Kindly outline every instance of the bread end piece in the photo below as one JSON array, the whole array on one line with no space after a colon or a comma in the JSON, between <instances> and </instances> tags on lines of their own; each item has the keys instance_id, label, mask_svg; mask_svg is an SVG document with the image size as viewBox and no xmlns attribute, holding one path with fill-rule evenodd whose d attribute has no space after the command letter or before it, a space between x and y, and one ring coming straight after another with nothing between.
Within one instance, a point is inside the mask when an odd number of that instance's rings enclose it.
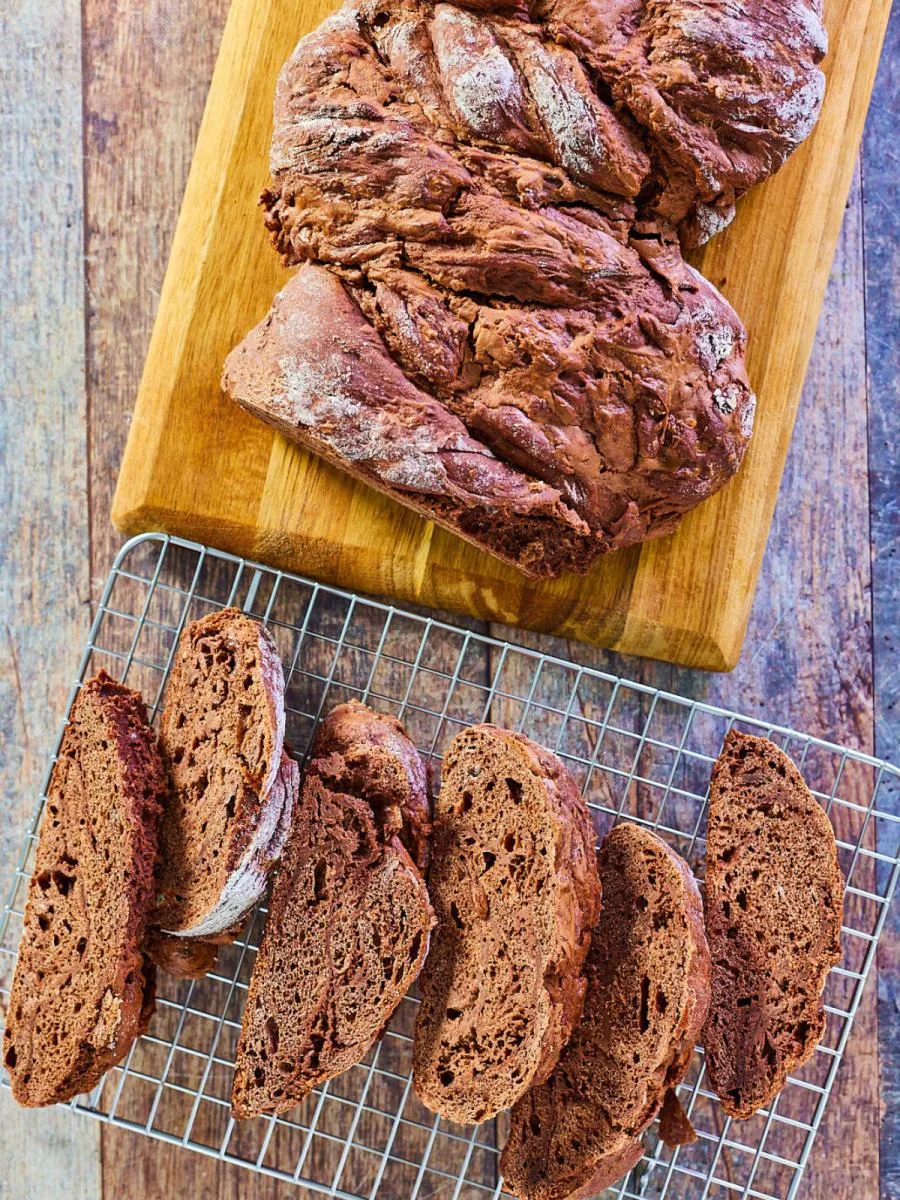
<instances>
[{"instance_id":1,"label":"bread end piece","mask_svg":"<svg viewBox=\"0 0 900 1200\"><path fill-rule=\"evenodd\" d=\"M303 784L303 795L273 889L266 926L250 983L237 1053L232 1098L232 1113L238 1119L290 1110L315 1087L359 1062L378 1038L419 971L427 953L433 917L424 880L400 838L428 857L422 838L428 822L428 795L419 793L427 778L415 750L398 721L351 703L333 710L318 729Z\"/></svg>"}]
</instances>

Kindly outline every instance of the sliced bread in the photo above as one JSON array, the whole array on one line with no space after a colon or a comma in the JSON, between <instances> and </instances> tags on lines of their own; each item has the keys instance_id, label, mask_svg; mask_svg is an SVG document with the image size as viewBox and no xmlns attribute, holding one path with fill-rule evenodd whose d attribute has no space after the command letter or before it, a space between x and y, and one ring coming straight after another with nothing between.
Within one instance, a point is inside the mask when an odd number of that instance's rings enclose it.
<instances>
[{"instance_id":1,"label":"sliced bread","mask_svg":"<svg viewBox=\"0 0 900 1200\"><path fill-rule=\"evenodd\" d=\"M668 1089L676 1085L687 1069L709 1002L710 968L699 889L687 865L652 832L626 822L615 827L605 839L598 857L604 907L594 930L585 969L587 985L583 1016L547 1082L531 1089L512 1111L510 1135L500 1161L506 1189L525 1200L554 1200L595 1195L629 1171L643 1155L640 1136L658 1112Z\"/></svg>"},{"instance_id":2,"label":"sliced bread","mask_svg":"<svg viewBox=\"0 0 900 1200\"><path fill-rule=\"evenodd\" d=\"M428 884L438 923L421 983L422 1000L416 1023L413 1060L415 1090L424 1104L450 1121L480 1123L513 1104L533 1082L548 1076L580 1015L584 992L582 968L600 903L593 830L587 808L574 781L557 758L519 734L481 724L456 736L444 758L440 794L436 805L433 860Z\"/></svg>"},{"instance_id":3,"label":"sliced bread","mask_svg":"<svg viewBox=\"0 0 900 1200\"><path fill-rule=\"evenodd\" d=\"M102 672L78 691L49 786L24 916L24 927L7 1012L2 1054L17 1102L30 1107L62 1102L92 1089L110 1067L122 1059L153 1013L154 974L141 949L152 899L159 816L167 786L166 771L140 696Z\"/></svg>"},{"instance_id":4,"label":"sliced bread","mask_svg":"<svg viewBox=\"0 0 900 1200\"><path fill-rule=\"evenodd\" d=\"M769 740L731 731L712 772L708 825L705 912L713 963L711 1007L704 1034L708 1076L728 1115L746 1119L780 1092L789 1073L810 1058L825 1030L822 994L829 970L841 960L843 885L832 824L789 757Z\"/></svg>"},{"instance_id":5,"label":"sliced bread","mask_svg":"<svg viewBox=\"0 0 900 1200\"><path fill-rule=\"evenodd\" d=\"M299 784L297 768L284 752L284 680L277 648L265 627L233 607L215 612L186 626L180 639L167 692L160 740L170 768L173 785L161 828L161 865L155 923L162 931L185 937L206 937L222 934L242 920L264 892L269 872L279 857L286 838Z\"/></svg>"},{"instance_id":6,"label":"sliced bread","mask_svg":"<svg viewBox=\"0 0 900 1200\"><path fill-rule=\"evenodd\" d=\"M320 725L304 778L302 798L274 885L266 926L250 983L236 1059L231 1109L238 1118L285 1111L296 1105L316 1086L358 1063L381 1034L424 962L433 920L425 884L403 841L422 858L430 821L425 769L399 723L356 704L337 707Z\"/></svg>"}]
</instances>

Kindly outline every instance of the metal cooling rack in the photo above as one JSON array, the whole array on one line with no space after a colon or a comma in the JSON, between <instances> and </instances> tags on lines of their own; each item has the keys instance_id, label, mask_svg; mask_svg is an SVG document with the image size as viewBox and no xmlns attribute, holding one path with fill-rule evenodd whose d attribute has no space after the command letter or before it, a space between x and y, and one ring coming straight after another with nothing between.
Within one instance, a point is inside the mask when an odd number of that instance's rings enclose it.
<instances>
[{"instance_id":1,"label":"metal cooling rack","mask_svg":"<svg viewBox=\"0 0 900 1200\"><path fill-rule=\"evenodd\" d=\"M835 824L847 888L843 962L830 976L825 995L829 1026L823 1043L769 1109L740 1124L725 1118L706 1082L700 1050L679 1093L699 1136L697 1143L669 1152L652 1130L645 1136L646 1156L634 1171L606 1194L619 1200L791 1199L796 1196L843 1054L900 872L900 771L870 757L720 709L655 690L159 534L133 539L120 553L107 581L73 690L102 667L142 692L156 720L178 636L185 623L225 604L236 604L267 622L282 654L286 674L287 737L295 753L302 754L325 707L355 697L400 717L423 752L435 759L461 727L486 719L523 731L561 756L583 789L600 835L623 816L655 828L702 874L707 790L712 762L730 725L775 739L795 759ZM149 1031L91 1095L72 1101L72 1110L294 1183L309 1196L320 1194L352 1200L494 1200L504 1194L497 1162L505 1135L504 1117L473 1129L438 1119L420 1104L410 1086L411 1035L417 999L406 997L381 1042L361 1064L319 1089L286 1116L234 1123L229 1108L232 1066L243 1003L265 912L260 908L242 939L222 951L214 974L190 985L161 975L157 1011ZM43 797L33 819L0 928L0 996L8 996Z\"/></svg>"}]
</instances>

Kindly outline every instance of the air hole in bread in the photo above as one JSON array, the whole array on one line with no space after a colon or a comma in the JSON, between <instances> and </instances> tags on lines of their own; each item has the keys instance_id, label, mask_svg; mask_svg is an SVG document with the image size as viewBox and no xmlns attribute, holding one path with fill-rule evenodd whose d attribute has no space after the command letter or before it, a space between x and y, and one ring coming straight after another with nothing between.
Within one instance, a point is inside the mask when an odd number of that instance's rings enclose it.
<instances>
[{"instance_id":1,"label":"air hole in bread","mask_svg":"<svg viewBox=\"0 0 900 1200\"><path fill-rule=\"evenodd\" d=\"M518 781L512 778L506 778L505 782L511 799L516 804L521 804L523 793L523 785Z\"/></svg>"},{"instance_id":2,"label":"air hole in bread","mask_svg":"<svg viewBox=\"0 0 900 1200\"><path fill-rule=\"evenodd\" d=\"M644 975L641 982L640 1006L639 1027L642 1034L647 1032L650 1026L649 1015L650 979Z\"/></svg>"},{"instance_id":3,"label":"air hole in bread","mask_svg":"<svg viewBox=\"0 0 900 1200\"><path fill-rule=\"evenodd\" d=\"M327 895L327 865L323 860L316 864L314 871L314 884L313 889L316 902L323 902Z\"/></svg>"},{"instance_id":4,"label":"air hole in bread","mask_svg":"<svg viewBox=\"0 0 900 1200\"><path fill-rule=\"evenodd\" d=\"M277 1022L270 1016L266 1021L264 1026L266 1039L269 1047L270 1053L274 1055L277 1052L279 1043L279 1032Z\"/></svg>"},{"instance_id":5,"label":"air hole in bread","mask_svg":"<svg viewBox=\"0 0 900 1200\"><path fill-rule=\"evenodd\" d=\"M63 897L68 896L76 881L75 875L70 875L58 870L53 873L53 881L57 889Z\"/></svg>"}]
</instances>

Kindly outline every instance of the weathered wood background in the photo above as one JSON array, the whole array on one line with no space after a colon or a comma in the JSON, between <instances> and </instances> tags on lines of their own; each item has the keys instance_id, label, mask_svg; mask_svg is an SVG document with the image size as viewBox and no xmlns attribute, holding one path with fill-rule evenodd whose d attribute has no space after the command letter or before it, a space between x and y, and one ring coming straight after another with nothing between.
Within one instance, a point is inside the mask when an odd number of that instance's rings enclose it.
<instances>
[{"instance_id":1,"label":"weathered wood background","mask_svg":"<svg viewBox=\"0 0 900 1200\"><path fill-rule=\"evenodd\" d=\"M110 500L194 140L228 5L224 0L6 0L0 7L0 273L0 465L5 486L0 533L0 782L0 885L3 889L37 790L96 597L120 540L108 523ZM562 653L670 689L763 715L895 760L900 752L900 606L900 454L900 343L897 326L900 297L900 186L896 135L900 13L893 17L866 132L742 662L731 676L715 677L563 645ZM79 1200L189 1196L196 1200L272 1200L288 1189L245 1172L61 1113L18 1114L5 1093L0 1099L0 1198L34 1200L62 1192ZM879 962L877 987L870 984L802 1194L812 1200L900 1198L900 922L896 910Z\"/></svg>"}]
</instances>

